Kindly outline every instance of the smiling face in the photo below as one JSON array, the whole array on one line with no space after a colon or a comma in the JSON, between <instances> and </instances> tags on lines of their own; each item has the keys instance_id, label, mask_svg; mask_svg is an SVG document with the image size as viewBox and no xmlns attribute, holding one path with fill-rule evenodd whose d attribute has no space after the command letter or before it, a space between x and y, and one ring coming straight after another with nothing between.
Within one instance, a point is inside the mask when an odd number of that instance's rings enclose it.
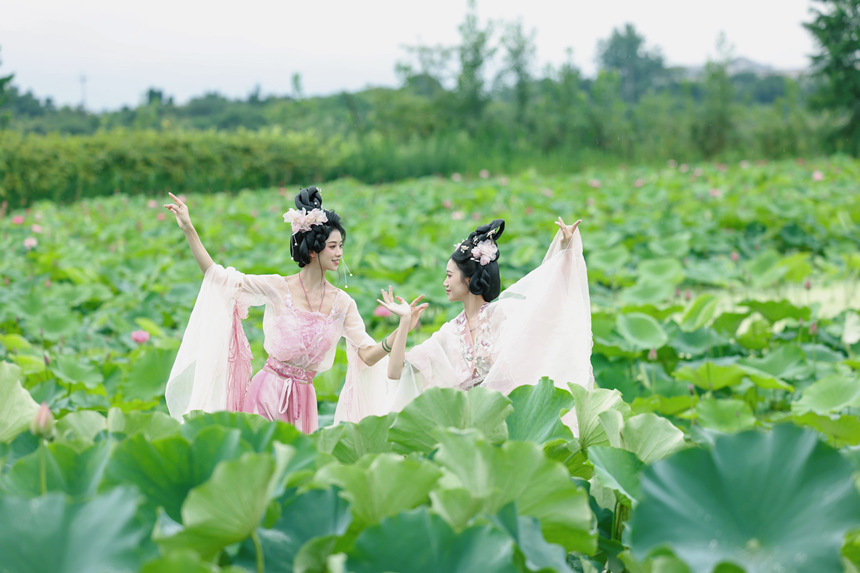
<instances>
[{"instance_id":1,"label":"smiling face","mask_svg":"<svg viewBox=\"0 0 860 573\"><path fill-rule=\"evenodd\" d=\"M454 261L449 259L446 269L446 277L443 283L450 302L462 302L470 294L468 286L468 283Z\"/></svg>"},{"instance_id":2,"label":"smiling face","mask_svg":"<svg viewBox=\"0 0 860 573\"><path fill-rule=\"evenodd\" d=\"M319 263L324 271L337 271L341 259L343 254L343 241L342 236L339 230L335 229L329 235L327 239L325 248L319 253L311 253L311 258L318 258Z\"/></svg>"}]
</instances>

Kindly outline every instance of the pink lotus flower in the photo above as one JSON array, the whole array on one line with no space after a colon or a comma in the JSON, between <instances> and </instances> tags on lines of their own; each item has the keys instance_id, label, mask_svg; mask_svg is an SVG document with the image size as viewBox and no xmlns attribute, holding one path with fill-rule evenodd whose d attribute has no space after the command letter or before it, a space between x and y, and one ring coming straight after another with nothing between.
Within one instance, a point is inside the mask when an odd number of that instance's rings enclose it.
<instances>
[{"instance_id":1,"label":"pink lotus flower","mask_svg":"<svg viewBox=\"0 0 860 573\"><path fill-rule=\"evenodd\" d=\"M50 279L46 279L44 284L45 288L50 288L52 283Z\"/></svg>"},{"instance_id":2,"label":"pink lotus flower","mask_svg":"<svg viewBox=\"0 0 860 573\"><path fill-rule=\"evenodd\" d=\"M667 163L668 167L672 169L675 169L677 166L677 161L673 159L670 159Z\"/></svg>"},{"instance_id":3,"label":"pink lotus flower","mask_svg":"<svg viewBox=\"0 0 860 573\"><path fill-rule=\"evenodd\" d=\"M28 237L24 239L23 243L24 247L28 250L35 248L38 244L38 242L36 238L32 237Z\"/></svg>"},{"instance_id":4,"label":"pink lotus flower","mask_svg":"<svg viewBox=\"0 0 860 573\"><path fill-rule=\"evenodd\" d=\"M804 283L804 285L803 285L806 290L810 290L812 285L811 284L811 280L808 278L807 278Z\"/></svg>"},{"instance_id":5,"label":"pink lotus flower","mask_svg":"<svg viewBox=\"0 0 860 573\"><path fill-rule=\"evenodd\" d=\"M31 421L30 428L31 433L40 438L49 439L53 438L54 428L54 417L47 403L43 401L39 408Z\"/></svg>"},{"instance_id":6,"label":"pink lotus flower","mask_svg":"<svg viewBox=\"0 0 860 573\"><path fill-rule=\"evenodd\" d=\"M481 218L481 214L477 212L474 212L472 215L472 219L476 221L480 220Z\"/></svg>"},{"instance_id":7,"label":"pink lotus flower","mask_svg":"<svg viewBox=\"0 0 860 573\"><path fill-rule=\"evenodd\" d=\"M443 200L442 204L444 208L448 209L452 208L453 204L451 200L450 199L446 199L444 200Z\"/></svg>"},{"instance_id":8,"label":"pink lotus flower","mask_svg":"<svg viewBox=\"0 0 860 573\"><path fill-rule=\"evenodd\" d=\"M382 305L378 305L373 312L373 315L379 317L387 317L392 315L391 311Z\"/></svg>"},{"instance_id":9,"label":"pink lotus flower","mask_svg":"<svg viewBox=\"0 0 860 573\"><path fill-rule=\"evenodd\" d=\"M501 177L498 179L498 183L503 186L507 186L509 183L509 179L506 177Z\"/></svg>"},{"instance_id":10,"label":"pink lotus flower","mask_svg":"<svg viewBox=\"0 0 860 573\"><path fill-rule=\"evenodd\" d=\"M683 173L687 173L689 170L689 166L685 163L683 164L681 164L679 168L679 171Z\"/></svg>"},{"instance_id":11,"label":"pink lotus flower","mask_svg":"<svg viewBox=\"0 0 860 573\"><path fill-rule=\"evenodd\" d=\"M639 188L640 188L644 185L644 181L640 178L639 178L634 181L634 187Z\"/></svg>"},{"instance_id":12,"label":"pink lotus flower","mask_svg":"<svg viewBox=\"0 0 860 573\"><path fill-rule=\"evenodd\" d=\"M151 199L147 201L147 207L152 208L154 209L158 207L159 205L157 201L153 199Z\"/></svg>"},{"instance_id":13,"label":"pink lotus flower","mask_svg":"<svg viewBox=\"0 0 860 573\"><path fill-rule=\"evenodd\" d=\"M530 215L532 214L534 209L533 208L532 206L527 206L524 211L526 215Z\"/></svg>"},{"instance_id":14,"label":"pink lotus flower","mask_svg":"<svg viewBox=\"0 0 860 573\"><path fill-rule=\"evenodd\" d=\"M465 214L461 211L457 210L459 211L456 211L452 212L451 216L452 220L462 220L465 218Z\"/></svg>"},{"instance_id":15,"label":"pink lotus flower","mask_svg":"<svg viewBox=\"0 0 860 573\"><path fill-rule=\"evenodd\" d=\"M692 297L692 294L690 290L688 289L687 288L684 292L684 298L686 301L690 301Z\"/></svg>"},{"instance_id":16,"label":"pink lotus flower","mask_svg":"<svg viewBox=\"0 0 860 573\"><path fill-rule=\"evenodd\" d=\"M796 163L799 165L803 165L804 163L804 159L799 157L796 159Z\"/></svg>"},{"instance_id":17,"label":"pink lotus flower","mask_svg":"<svg viewBox=\"0 0 860 573\"><path fill-rule=\"evenodd\" d=\"M650 348L649 352L647 357L649 361L653 361L657 360L658 355L657 354L657 350L654 348Z\"/></svg>"},{"instance_id":18,"label":"pink lotus flower","mask_svg":"<svg viewBox=\"0 0 860 573\"><path fill-rule=\"evenodd\" d=\"M709 196L712 198L719 198L723 195L721 190L716 188L713 188L709 190Z\"/></svg>"},{"instance_id":19,"label":"pink lotus flower","mask_svg":"<svg viewBox=\"0 0 860 573\"><path fill-rule=\"evenodd\" d=\"M479 172L479 177L483 179L488 179L490 175L490 174L489 170L485 169L481 169Z\"/></svg>"},{"instance_id":20,"label":"pink lotus flower","mask_svg":"<svg viewBox=\"0 0 860 573\"><path fill-rule=\"evenodd\" d=\"M586 205L589 207L593 207L596 203L596 202L593 197L588 197L586 200Z\"/></svg>"},{"instance_id":21,"label":"pink lotus flower","mask_svg":"<svg viewBox=\"0 0 860 573\"><path fill-rule=\"evenodd\" d=\"M17 215L12 218L12 223L18 225L23 224L24 220L24 216Z\"/></svg>"},{"instance_id":22,"label":"pink lotus flower","mask_svg":"<svg viewBox=\"0 0 860 573\"><path fill-rule=\"evenodd\" d=\"M818 327L816 322L812 322L809 326L809 334L814 336L818 334Z\"/></svg>"},{"instance_id":23,"label":"pink lotus flower","mask_svg":"<svg viewBox=\"0 0 860 573\"><path fill-rule=\"evenodd\" d=\"M42 225L34 224L30 227L31 232L38 234L41 234L43 231Z\"/></svg>"},{"instance_id":24,"label":"pink lotus flower","mask_svg":"<svg viewBox=\"0 0 860 573\"><path fill-rule=\"evenodd\" d=\"M157 215L157 220L160 221L164 221L166 218L165 214L163 212L159 212Z\"/></svg>"},{"instance_id":25,"label":"pink lotus flower","mask_svg":"<svg viewBox=\"0 0 860 573\"><path fill-rule=\"evenodd\" d=\"M460 173L453 173L451 176L451 180L454 182L460 182L464 179Z\"/></svg>"},{"instance_id":26,"label":"pink lotus flower","mask_svg":"<svg viewBox=\"0 0 860 573\"><path fill-rule=\"evenodd\" d=\"M541 188L540 193L546 197L551 198L554 196L554 192L552 189L548 188Z\"/></svg>"},{"instance_id":27,"label":"pink lotus flower","mask_svg":"<svg viewBox=\"0 0 860 573\"><path fill-rule=\"evenodd\" d=\"M142 330L138 330L131 333L131 337L133 341L139 344L145 343L149 340L150 336L149 332Z\"/></svg>"},{"instance_id":28,"label":"pink lotus flower","mask_svg":"<svg viewBox=\"0 0 860 573\"><path fill-rule=\"evenodd\" d=\"M814 171L812 175L812 179L815 181L821 181L824 179L824 175L821 171L817 170L815 171Z\"/></svg>"},{"instance_id":29,"label":"pink lotus flower","mask_svg":"<svg viewBox=\"0 0 860 573\"><path fill-rule=\"evenodd\" d=\"M734 262L737 262L739 259L739 255L736 251L732 251L730 255L730 259Z\"/></svg>"},{"instance_id":30,"label":"pink lotus flower","mask_svg":"<svg viewBox=\"0 0 860 573\"><path fill-rule=\"evenodd\" d=\"M588 181L588 185L593 188L597 189L601 187L601 183L600 180L596 179L591 179Z\"/></svg>"},{"instance_id":31,"label":"pink lotus flower","mask_svg":"<svg viewBox=\"0 0 860 573\"><path fill-rule=\"evenodd\" d=\"M693 175L697 177L701 177L704 173L704 171L702 168L698 167L696 167L693 172Z\"/></svg>"},{"instance_id":32,"label":"pink lotus flower","mask_svg":"<svg viewBox=\"0 0 860 573\"><path fill-rule=\"evenodd\" d=\"M746 169L750 167L750 162L746 160L742 160L739 165L742 169Z\"/></svg>"}]
</instances>

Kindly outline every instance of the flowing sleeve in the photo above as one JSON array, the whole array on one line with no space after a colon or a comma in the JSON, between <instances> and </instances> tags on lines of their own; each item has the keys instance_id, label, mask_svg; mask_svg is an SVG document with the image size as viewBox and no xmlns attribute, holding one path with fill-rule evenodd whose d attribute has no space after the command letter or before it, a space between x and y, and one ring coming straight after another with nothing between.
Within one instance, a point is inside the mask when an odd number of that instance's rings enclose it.
<instances>
[{"instance_id":1,"label":"flowing sleeve","mask_svg":"<svg viewBox=\"0 0 860 573\"><path fill-rule=\"evenodd\" d=\"M346 378L337 403L334 420L335 424L345 421L356 422L369 415L384 415L391 411L391 383L387 377L388 357L383 358L372 366L367 365L358 354L358 349L374 346L376 342L367 332L354 300L350 298L349 305L343 324L343 335L346 340L347 358L348 363Z\"/></svg>"},{"instance_id":2,"label":"flowing sleeve","mask_svg":"<svg viewBox=\"0 0 860 573\"><path fill-rule=\"evenodd\" d=\"M503 292L497 303L503 312L504 320L499 326L495 341L497 356L483 384L506 394L518 386L537 383L544 375L552 379L557 387L567 389L567 384L572 382L591 390L594 382L590 359L593 344L592 339L590 301L585 263L580 233L577 229L568 247L563 249L561 230L557 233L541 265Z\"/></svg>"},{"instance_id":3,"label":"flowing sleeve","mask_svg":"<svg viewBox=\"0 0 860 573\"><path fill-rule=\"evenodd\" d=\"M165 397L170 415L180 420L187 413L193 410L215 411L228 409L235 410L241 409L241 403L251 372L251 351L240 322L247 316L249 306L265 305L268 299L267 277L241 273L214 263L207 270L167 383Z\"/></svg>"}]
</instances>

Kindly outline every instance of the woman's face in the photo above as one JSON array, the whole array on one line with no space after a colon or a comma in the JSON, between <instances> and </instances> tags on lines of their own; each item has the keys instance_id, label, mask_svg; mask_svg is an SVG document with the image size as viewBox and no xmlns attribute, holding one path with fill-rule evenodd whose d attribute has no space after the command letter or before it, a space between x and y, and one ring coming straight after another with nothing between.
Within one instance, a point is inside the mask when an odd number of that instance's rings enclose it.
<instances>
[{"instance_id":1,"label":"woman's face","mask_svg":"<svg viewBox=\"0 0 860 573\"><path fill-rule=\"evenodd\" d=\"M319 260L320 265L324 271L337 271L341 259L343 254L343 242L341 234L339 230L335 229L330 234L326 242L325 248L319 253L315 253Z\"/></svg>"},{"instance_id":2,"label":"woman's face","mask_svg":"<svg viewBox=\"0 0 860 573\"><path fill-rule=\"evenodd\" d=\"M468 284L465 280L461 272L453 260L449 259L446 269L446 278L443 283L450 302L463 302L469 293Z\"/></svg>"}]
</instances>

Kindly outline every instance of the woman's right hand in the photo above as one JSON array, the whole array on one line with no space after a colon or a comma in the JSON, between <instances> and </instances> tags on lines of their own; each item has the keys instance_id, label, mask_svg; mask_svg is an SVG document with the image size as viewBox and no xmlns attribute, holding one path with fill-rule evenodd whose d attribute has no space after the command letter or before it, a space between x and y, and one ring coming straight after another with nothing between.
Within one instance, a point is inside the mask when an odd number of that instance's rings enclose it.
<instances>
[{"instance_id":1,"label":"woman's right hand","mask_svg":"<svg viewBox=\"0 0 860 573\"><path fill-rule=\"evenodd\" d=\"M381 292L383 300L376 299L379 304L390 311L395 315L403 319L409 316L410 320L410 330L416 325L420 316L429 305L426 303L417 305L422 300L424 295L420 295L409 304L401 297L393 295L393 289L390 285L387 293L383 288Z\"/></svg>"},{"instance_id":2,"label":"woman's right hand","mask_svg":"<svg viewBox=\"0 0 860 573\"><path fill-rule=\"evenodd\" d=\"M174 214L179 227L183 232L187 232L188 230L193 229L187 205L173 194L169 192L169 196L173 199L174 203L170 204L166 204L163 206Z\"/></svg>"}]
</instances>

